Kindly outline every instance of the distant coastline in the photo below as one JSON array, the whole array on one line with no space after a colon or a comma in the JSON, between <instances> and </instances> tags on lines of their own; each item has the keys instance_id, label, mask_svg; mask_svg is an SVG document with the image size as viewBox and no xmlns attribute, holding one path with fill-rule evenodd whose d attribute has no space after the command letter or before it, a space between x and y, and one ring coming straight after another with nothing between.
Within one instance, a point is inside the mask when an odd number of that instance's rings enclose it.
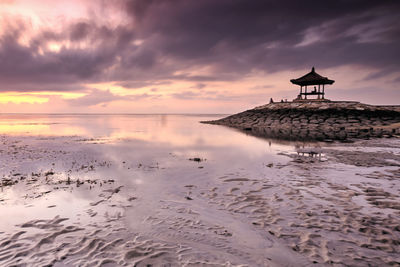
<instances>
[{"instance_id":1,"label":"distant coastline","mask_svg":"<svg viewBox=\"0 0 400 267\"><path fill-rule=\"evenodd\" d=\"M386 137L400 137L400 105L377 106L351 101L304 101L300 102L284 102L272 103L261 106L217 120L211 121L204 121L203 123L223 125L243 130L255 135L290 140L316 140L320 141L362 139Z\"/></svg>"}]
</instances>

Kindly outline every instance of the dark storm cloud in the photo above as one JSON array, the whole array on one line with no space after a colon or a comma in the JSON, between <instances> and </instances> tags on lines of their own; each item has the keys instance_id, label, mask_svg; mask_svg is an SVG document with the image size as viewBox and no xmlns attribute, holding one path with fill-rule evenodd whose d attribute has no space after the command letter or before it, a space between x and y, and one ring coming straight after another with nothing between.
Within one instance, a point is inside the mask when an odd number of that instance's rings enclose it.
<instances>
[{"instance_id":1,"label":"dark storm cloud","mask_svg":"<svg viewBox=\"0 0 400 267\"><path fill-rule=\"evenodd\" d=\"M368 65L374 67L399 66L399 46L400 5L399 1L250 1L240 0L234 1L226 0L214 1L210 0L198 1L157 1L137 0L127 2L128 9L136 23L140 26L140 34L145 37L158 34L157 50L178 60L192 64L211 64L217 67L219 71L234 71L243 72L251 68L256 68L272 71L317 65L327 67L349 64ZM304 39L307 31L314 29L316 36L321 38L311 45L298 46Z\"/></svg>"},{"instance_id":2,"label":"dark storm cloud","mask_svg":"<svg viewBox=\"0 0 400 267\"><path fill-rule=\"evenodd\" d=\"M73 41L79 41L85 38L89 35L92 28L90 24L85 22L80 22L70 26L70 40Z\"/></svg>"},{"instance_id":3,"label":"dark storm cloud","mask_svg":"<svg viewBox=\"0 0 400 267\"><path fill-rule=\"evenodd\" d=\"M51 41L57 41L68 40L68 37L63 34L49 32L48 30L44 31L37 36L27 45L17 42L24 35L24 24L17 27L10 26L0 38L0 73L1 89L6 92L8 87L20 91L29 91L31 87L38 87L34 84L43 84L43 90L48 90L48 84L57 84L57 86L53 86L56 91L74 90L70 84L75 84L92 79L101 73L115 61L115 50L118 48L117 39L112 46L106 43L107 39L103 36L100 43L89 49L69 48L70 49L62 48L57 52L47 51L40 51L41 47ZM100 35L103 29L97 29L96 35ZM74 32L72 42L79 36ZM79 90L78 85L75 90Z\"/></svg>"},{"instance_id":4,"label":"dark storm cloud","mask_svg":"<svg viewBox=\"0 0 400 267\"><path fill-rule=\"evenodd\" d=\"M71 22L58 32L51 29L42 29L26 46L17 42L29 29L23 22L11 24L0 38L0 90L12 89L26 92L43 84L43 90L73 90L73 85L89 82L114 81L126 87L139 87L159 84L166 81L184 80L196 82L229 81L237 79L254 70L273 72L284 70L307 69L311 66L322 67L331 67L353 64L380 69L370 77L383 77L389 73L398 72L400 65L399 45L400 41L400 1L368 1L364 0L322 1L210 0L122 0L118 2L130 19L123 25L109 25L96 21L84 20ZM50 42L62 42L69 41L73 45L56 51L39 51ZM207 66L216 72L208 75L193 74L190 70ZM83 49L73 44L86 43Z\"/></svg>"}]
</instances>

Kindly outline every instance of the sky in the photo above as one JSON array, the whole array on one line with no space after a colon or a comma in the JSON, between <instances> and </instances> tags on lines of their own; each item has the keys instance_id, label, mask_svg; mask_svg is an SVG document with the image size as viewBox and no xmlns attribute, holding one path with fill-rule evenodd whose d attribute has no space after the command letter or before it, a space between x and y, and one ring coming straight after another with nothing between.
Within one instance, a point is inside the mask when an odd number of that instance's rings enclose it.
<instances>
[{"instance_id":1,"label":"sky","mask_svg":"<svg viewBox=\"0 0 400 267\"><path fill-rule=\"evenodd\" d=\"M372 104L389 105L400 104L400 1L338 0L314 1L262 0L54 0L0 0L0 113L226 113L234 113L268 103L271 97L276 101L294 99L299 92L298 86L291 84L290 80L306 74L314 67L317 73L336 81L333 85L326 86L326 98L333 100L349 100Z\"/></svg>"}]
</instances>

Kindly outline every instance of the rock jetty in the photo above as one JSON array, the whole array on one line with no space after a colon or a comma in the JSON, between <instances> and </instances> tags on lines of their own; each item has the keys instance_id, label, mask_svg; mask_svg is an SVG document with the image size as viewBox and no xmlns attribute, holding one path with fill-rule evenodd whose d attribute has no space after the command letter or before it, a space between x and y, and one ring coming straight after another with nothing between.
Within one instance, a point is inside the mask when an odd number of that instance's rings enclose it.
<instances>
[{"instance_id":1,"label":"rock jetty","mask_svg":"<svg viewBox=\"0 0 400 267\"><path fill-rule=\"evenodd\" d=\"M391 137L395 136L400 137L400 106L376 106L364 104L358 102L336 101L303 101L299 102L286 102L272 103L265 105L217 120L204 122L205 123L223 125L240 129L248 132L254 135L275 138L290 140L319 140L323 141L334 140L364 139L374 137Z\"/></svg>"}]
</instances>

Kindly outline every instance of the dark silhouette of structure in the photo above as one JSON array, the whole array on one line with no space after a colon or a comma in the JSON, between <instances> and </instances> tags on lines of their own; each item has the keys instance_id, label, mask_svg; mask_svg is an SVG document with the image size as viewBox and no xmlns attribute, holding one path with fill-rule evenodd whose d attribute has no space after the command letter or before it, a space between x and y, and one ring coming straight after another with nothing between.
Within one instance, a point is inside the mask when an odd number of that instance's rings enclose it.
<instances>
[{"instance_id":1,"label":"dark silhouette of structure","mask_svg":"<svg viewBox=\"0 0 400 267\"><path fill-rule=\"evenodd\" d=\"M294 101L315 100L325 100L325 84L333 84L335 80L331 80L326 77L324 77L315 72L315 68L313 67L311 71L305 75L297 79L292 79L290 80L293 84L300 85L300 93ZM308 87L309 86L314 86L312 91L307 91ZM310 99L306 98L309 96L316 96L316 98L314 99ZM303 91L303 86L305 90Z\"/></svg>"}]
</instances>

